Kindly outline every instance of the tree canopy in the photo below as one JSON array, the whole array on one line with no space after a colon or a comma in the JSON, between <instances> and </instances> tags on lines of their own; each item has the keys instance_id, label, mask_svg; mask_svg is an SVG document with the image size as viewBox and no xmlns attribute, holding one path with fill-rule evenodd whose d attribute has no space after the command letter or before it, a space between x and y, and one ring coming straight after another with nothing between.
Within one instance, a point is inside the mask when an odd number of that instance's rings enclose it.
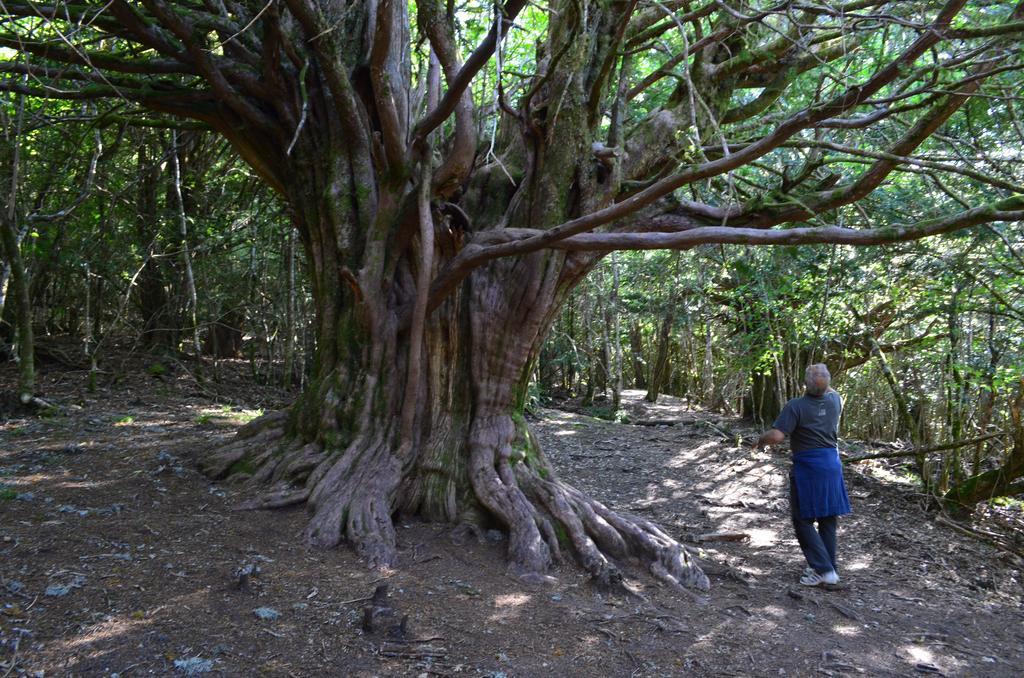
<instances>
[{"instance_id":1,"label":"tree canopy","mask_svg":"<svg viewBox=\"0 0 1024 678\"><path fill-rule=\"evenodd\" d=\"M364 14L345 2L280 2L6 3L3 15L4 89L47 98L104 99L115 102L113 115L146 109L202 121L226 136L271 185L281 190L298 139L323 115L336 120L352 160L396 178L416 178L414 167L428 133L440 128L444 162L434 171L432 199L448 197L474 173L495 164L519 187L538 146L564 142L550 136L559 115L579 114L593 146L594 175L609 196L573 218L533 224L546 233L506 233L499 243L481 235L434 280L435 299L471 268L486 260L553 246L574 249L689 247L700 242L790 243L815 242L881 243L1020 217L1020 179L1014 176L1013 144L1021 129L1013 103L1019 90L1021 10L1011 2L618 3L536 6L514 0L493 13L487 4L369 3ZM448 86L437 103L427 100L431 53L438 61ZM854 204L897 207L891 217L867 220ZM558 77L580 78L582 86L572 93ZM914 180L893 180L892 172L911 174Z\"/></svg>"}]
</instances>

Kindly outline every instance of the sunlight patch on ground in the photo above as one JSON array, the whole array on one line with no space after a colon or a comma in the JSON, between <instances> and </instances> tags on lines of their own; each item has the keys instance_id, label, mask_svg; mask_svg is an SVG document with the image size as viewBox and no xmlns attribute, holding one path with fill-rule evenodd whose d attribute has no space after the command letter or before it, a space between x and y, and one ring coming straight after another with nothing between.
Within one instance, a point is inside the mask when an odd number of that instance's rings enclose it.
<instances>
[{"instance_id":1,"label":"sunlight patch on ground","mask_svg":"<svg viewBox=\"0 0 1024 678\"><path fill-rule=\"evenodd\" d=\"M3 482L5 485L14 486L20 489L29 487L38 484L55 484L60 482L60 478L66 477L67 473L53 474L38 474L15 476L3 476Z\"/></svg>"},{"instance_id":2,"label":"sunlight patch on ground","mask_svg":"<svg viewBox=\"0 0 1024 678\"><path fill-rule=\"evenodd\" d=\"M913 486L917 485L917 479L908 473L896 473L878 464L867 466L873 476L887 482L905 486Z\"/></svg>"},{"instance_id":3,"label":"sunlight patch on ground","mask_svg":"<svg viewBox=\"0 0 1024 678\"><path fill-rule=\"evenodd\" d=\"M871 567L874 557L865 555L858 557L848 564L844 564L844 569L851 571L855 571L868 569Z\"/></svg>"},{"instance_id":4,"label":"sunlight patch on ground","mask_svg":"<svg viewBox=\"0 0 1024 678\"><path fill-rule=\"evenodd\" d=\"M774 529L758 528L747 528L742 530L750 535L749 546L756 546L765 547L774 545L779 539L778 531Z\"/></svg>"},{"instance_id":5,"label":"sunlight patch on ground","mask_svg":"<svg viewBox=\"0 0 1024 678\"><path fill-rule=\"evenodd\" d=\"M833 632L845 636L856 636L861 634L861 629L855 625L841 624L837 624L832 627Z\"/></svg>"},{"instance_id":6,"label":"sunlight patch on ground","mask_svg":"<svg viewBox=\"0 0 1024 678\"><path fill-rule=\"evenodd\" d=\"M90 644L124 635L143 625L149 625L149 621L145 619L132 619L120 616L99 623L87 629L83 635L57 643L57 645L70 649L78 648Z\"/></svg>"},{"instance_id":7,"label":"sunlight patch on ground","mask_svg":"<svg viewBox=\"0 0 1024 678\"><path fill-rule=\"evenodd\" d=\"M497 608L515 608L530 602L532 595L521 593L514 593L512 594L503 594L495 597L494 606Z\"/></svg>"},{"instance_id":8,"label":"sunlight patch on ground","mask_svg":"<svg viewBox=\"0 0 1024 678\"><path fill-rule=\"evenodd\" d=\"M694 462L694 457L699 456L700 452L705 452L718 445L718 441L712 440L695 447L687 450L668 461L664 466L668 468L679 468Z\"/></svg>"},{"instance_id":9,"label":"sunlight patch on ground","mask_svg":"<svg viewBox=\"0 0 1024 678\"><path fill-rule=\"evenodd\" d=\"M780 606L773 605L769 605L761 608L761 612L770 617L781 620L786 618L788 615L788 611Z\"/></svg>"},{"instance_id":10,"label":"sunlight patch on ground","mask_svg":"<svg viewBox=\"0 0 1024 678\"><path fill-rule=\"evenodd\" d=\"M659 495L658 489L659 489L657 485L648 485L645 499L634 501L634 508L639 507L648 507L667 504L671 499ZM672 498L678 498L674 494Z\"/></svg>"},{"instance_id":11,"label":"sunlight patch on ground","mask_svg":"<svg viewBox=\"0 0 1024 678\"><path fill-rule=\"evenodd\" d=\"M85 489L94 490L106 485L111 485L116 481L81 480L79 481L67 481L54 483L50 486L57 488L66 489Z\"/></svg>"},{"instance_id":12,"label":"sunlight patch on ground","mask_svg":"<svg viewBox=\"0 0 1024 678\"><path fill-rule=\"evenodd\" d=\"M554 430L553 435L558 436L570 436L577 435L578 431L570 429L559 429L555 431Z\"/></svg>"},{"instance_id":13,"label":"sunlight patch on ground","mask_svg":"<svg viewBox=\"0 0 1024 678\"><path fill-rule=\"evenodd\" d=\"M489 617L489 621L496 622L518 616L521 607L529 603L532 599L532 595L521 593L514 593L510 594L504 594L495 596L494 601L495 613Z\"/></svg>"},{"instance_id":14,"label":"sunlight patch on ground","mask_svg":"<svg viewBox=\"0 0 1024 678\"><path fill-rule=\"evenodd\" d=\"M913 661L924 663L932 663L934 660L934 656L931 650L921 647L909 645L902 648Z\"/></svg>"},{"instance_id":15,"label":"sunlight patch on ground","mask_svg":"<svg viewBox=\"0 0 1024 678\"><path fill-rule=\"evenodd\" d=\"M236 410L229 406L223 406L219 407L199 407L189 408L199 413L193 417L193 423L204 424L209 423L222 424L226 423L239 424L245 424L263 415L264 411L261 409L248 409Z\"/></svg>"}]
</instances>

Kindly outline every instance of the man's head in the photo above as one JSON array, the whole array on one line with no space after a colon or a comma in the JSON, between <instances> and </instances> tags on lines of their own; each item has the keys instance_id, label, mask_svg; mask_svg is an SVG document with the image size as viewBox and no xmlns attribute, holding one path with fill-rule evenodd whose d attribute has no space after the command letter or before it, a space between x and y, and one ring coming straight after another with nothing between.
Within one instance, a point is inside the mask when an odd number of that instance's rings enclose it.
<instances>
[{"instance_id":1,"label":"man's head","mask_svg":"<svg viewBox=\"0 0 1024 678\"><path fill-rule=\"evenodd\" d=\"M805 384L807 394L814 396L821 396L829 389L831 377L826 365L822 363L814 364L808 366L805 373Z\"/></svg>"}]
</instances>

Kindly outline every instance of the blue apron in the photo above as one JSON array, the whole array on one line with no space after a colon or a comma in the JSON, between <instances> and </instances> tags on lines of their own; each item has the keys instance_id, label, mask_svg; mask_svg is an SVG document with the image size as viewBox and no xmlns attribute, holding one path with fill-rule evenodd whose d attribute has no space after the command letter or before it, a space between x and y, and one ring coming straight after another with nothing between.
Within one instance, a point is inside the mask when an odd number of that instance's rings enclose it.
<instances>
[{"instance_id":1,"label":"blue apron","mask_svg":"<svg viewBox=\"0 0 1024 678\"><path fill-rule=\"evenodd\" d=\"M817 448L793 453L793 473L801 519L822 518L850 513L851 509L843 479L841 462L836 448Z\"/></svg>"}]
</instances>

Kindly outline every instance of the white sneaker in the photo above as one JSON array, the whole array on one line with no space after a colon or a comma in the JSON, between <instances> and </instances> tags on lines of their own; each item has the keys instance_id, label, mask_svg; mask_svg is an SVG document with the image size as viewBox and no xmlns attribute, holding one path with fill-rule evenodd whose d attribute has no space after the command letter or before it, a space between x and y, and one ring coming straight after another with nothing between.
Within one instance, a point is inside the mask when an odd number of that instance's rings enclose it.
<instances>
[{"instance_id":1,"label":"white sneaker","mask_svg":"<svg viewBox=\"0 0 1024 678\"><path fill-rule=\"evenodd\" d=\"M811 568L807 568L800 579L800 584L807 586L818 586L823 584L830 585L835 585L839 583L840 579L833 569L823 574L819 574Z\"/></svg>"}]
</instances>

